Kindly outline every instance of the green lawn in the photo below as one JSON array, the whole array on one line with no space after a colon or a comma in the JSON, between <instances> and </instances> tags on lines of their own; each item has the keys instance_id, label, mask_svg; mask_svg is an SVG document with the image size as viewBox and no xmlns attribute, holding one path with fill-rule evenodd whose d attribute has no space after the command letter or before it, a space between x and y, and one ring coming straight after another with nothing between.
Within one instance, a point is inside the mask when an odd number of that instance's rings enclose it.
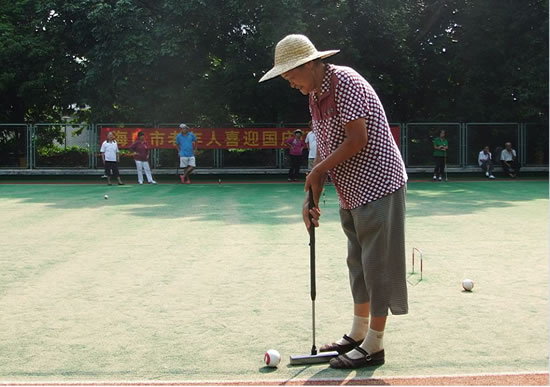
<instances>
[{"instance_id":1,"label":"green lawn","mask_svg":"<svg viewBox=\"0 0 550 387\"><path fill-rule=\"evenodd\" d=\"M424 281L417 283L418 275L411 275L409 291L410 314L389 318L385 337L386 365L373 370L341 371L322 366L289 367L288 355L308 353L311 347L311 304L309 293L309 241L299 213L303 192L302 184L177 184L111 186L90 184L74 185L0 185L0 381L120 381L125 380L184 381L306 379L382 376L451 375L490 372L545 371L548 367L548 181L468 181L443 183L412 182L408 185L407 254L415 247L423 250ZM317 237L317 346L346 334L353 314L345 261L346 240L339 223L337 198L333 187L328 187ZM284 358L278 369L263 368L263 352L271 347L279 350ZM463 278L472 278L476 284L473 293L460 291Z\"/></svg>"}]
</instances>

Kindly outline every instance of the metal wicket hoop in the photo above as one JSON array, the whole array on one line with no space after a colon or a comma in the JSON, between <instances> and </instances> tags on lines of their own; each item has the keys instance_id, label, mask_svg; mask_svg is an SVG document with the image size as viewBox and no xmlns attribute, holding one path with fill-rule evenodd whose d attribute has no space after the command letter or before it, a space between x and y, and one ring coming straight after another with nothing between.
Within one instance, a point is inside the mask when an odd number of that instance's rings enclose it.
<instances>
[{"instance_id":1,"label":"metal wicket hoop","mask_svg":"<svg viewBox=\"0 0 550 387\"><path fill-rule=\"evenodd\" d=\"M423 254L421 250L415 247L413 247L412 250L412 272L414 275L415 256L415 252L419 254L420 258L420 281L422 280L423 270Z\"/></svg>"}]
</instances>

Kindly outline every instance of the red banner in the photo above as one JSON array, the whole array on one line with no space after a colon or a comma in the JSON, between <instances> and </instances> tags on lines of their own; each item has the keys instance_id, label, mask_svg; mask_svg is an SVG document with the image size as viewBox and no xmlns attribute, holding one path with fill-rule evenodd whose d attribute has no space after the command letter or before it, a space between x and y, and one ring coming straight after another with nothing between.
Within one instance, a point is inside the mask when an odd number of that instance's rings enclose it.
<instances>
[{"instance_id":1,"label":"red banner","mask_svg":"<svg viewBox=\"0 0 550 387\"><path fill-rule=\"evenodd\" d=\"M294 132L297 128L193 128L189 130L197 136L197 149L269 149L282 148L286 140L292 137ZM136 141L137 135L141 130L145 135L145 140L151 148L166 148L171 149L175 148L176 136L182 131L178 128L112 128L102 127L100 133L100 144L105 140L108 132L112 132L118 145L122 149L127 148ZM392 133L398 145L400 136L399 130L399 126L391 126ZM301 128L306 136L307 130Z\"/></svg>"},{"instance_id":2,"label":"red banner","mask_svg":"<svg viewBox=\"0 0 550 387\"><path fill-rule=\"evenodd\" d=\"M390 125L390 130L399 149L400 147L400 128L401 130L400 125Z\"/></svg>"}]
</instances>

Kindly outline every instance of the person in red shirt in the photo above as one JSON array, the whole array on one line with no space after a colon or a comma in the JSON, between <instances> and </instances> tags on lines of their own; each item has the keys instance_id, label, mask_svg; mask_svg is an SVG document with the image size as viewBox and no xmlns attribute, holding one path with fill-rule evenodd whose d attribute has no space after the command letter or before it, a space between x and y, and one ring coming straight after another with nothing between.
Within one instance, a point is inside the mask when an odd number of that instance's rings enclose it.
<instances>
[{"instance_id":1,"label":"person in red shirt","mask_svg":"<svg viewBox=\"0 0 550 387\"><path fill-rule=\"evenodd\" d=\"M144 132L139 131L138 135L138 139L131 145L129 149L134 152L134 159L136 164L138 180L138 184L143 184L143 172L144 170L149 184L157 184L157 182L153 179L150 168L148 160L150 155L149 147L145 141L145 137Z\"/></svg>"},{"instance_id":2,"label":"person in red shirt","mask_svg":"<svg viewBox=\"0 0 550 387\"><path fill-rule=\"evenodd\" d=\"M305 35L289 35L280 41L275 48L274 67L261 78L260 82L281 75L291 86L309 97L309 105L314 133L317 139L317 154L313 168L306 178L305 191L313 190L314 208L309 210L309 198L307 194L301 211L307 229L318 227L321 214L318 203L328 174L339 196L341 225L348 240L347 260L354 313L351 330L338 341L322 346L320 351L337 351L341 354L329 361L332 368L355 368L385 364L383 337L388 314L399 315L408 314L404 229L406 184L407 176L404 164L392 134L382 105L372 86L352 68L323 63L322 59L335 54L340 50L318 51Z\"/></svg>"},{"instance_id":3,"label":"person in red shirt","mask_svg":"<svg viewBox=\"0 0 550 387\"><path fill-rule=\"evenodd\" d=\"M305 142L302 139L303 134L302 130L298 129L294 131L294 137L286 140L284 143L290 147L290 167L288 177L288 181L296 181L299 176L300 167L302 162L302 153L306 146Z\"/></svg>"}]
</instances>

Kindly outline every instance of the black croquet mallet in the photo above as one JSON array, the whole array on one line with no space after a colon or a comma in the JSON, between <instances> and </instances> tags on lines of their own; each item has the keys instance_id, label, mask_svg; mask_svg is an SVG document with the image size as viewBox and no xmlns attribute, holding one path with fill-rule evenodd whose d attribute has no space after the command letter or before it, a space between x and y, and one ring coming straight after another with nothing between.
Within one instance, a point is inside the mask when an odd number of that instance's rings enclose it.
<instances>
[{"instance_id":1,"label":"black croquet mallet","mask_svg":"<svg viewBox=\"0 0 550 387\"><path fill-rule=\"evenodd\" d=\"M330 359L339 355L337 351L323 352L318 352L315 343L315 333L316 329L315 322L315 311L316 289L315 260L315 228L312 222L312 217L309 213L310 226L309 230L310 238L310 278L311 290L312 312L312 342L311 354L307 355L290 355L290 365L302 365L324 363L328 362ZM309 194L309 203L308 207L310 210L315 207L313 193L312 189L310 187Z\"/></svg>"}]
</instances>

